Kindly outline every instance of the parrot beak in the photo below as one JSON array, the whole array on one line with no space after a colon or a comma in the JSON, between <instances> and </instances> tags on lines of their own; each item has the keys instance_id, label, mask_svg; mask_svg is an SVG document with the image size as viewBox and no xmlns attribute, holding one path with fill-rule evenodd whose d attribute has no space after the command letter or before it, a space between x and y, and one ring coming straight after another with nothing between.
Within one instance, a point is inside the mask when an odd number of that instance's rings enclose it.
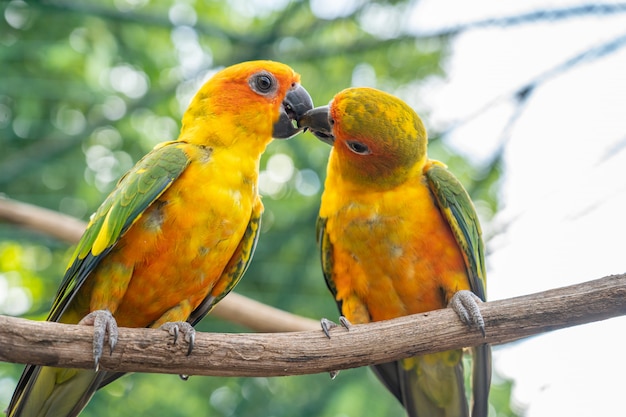
<instances>
[{"instance_id":1,"label":"parrot beak","mask_svg":"<svg viewBox=\"0 0 626 417\"><path fill-rule=\"evenodd\" d=\"M295 84L287 93L280 109L280 115L279 120L273 125L273 137L277 139L287 139L293 136L303 130L303 128L295 125L294 121L297 123L301 116L313 108L313 102L308 92L299 84Z\"/></svg>"},{"instance_id":2,"label":"parrot beak","mask_svg":"<svg viewBox=\"0 0 626 417\"><path fill-rule=\"evenodd\" d=\"M301 128L309 128L314 135L320 140L332 146L334 144L335 138L332 131L332 124L330 118L328 106L321 106L308 111L298 120L298 126Z\"/></svg>"}]
</instances>

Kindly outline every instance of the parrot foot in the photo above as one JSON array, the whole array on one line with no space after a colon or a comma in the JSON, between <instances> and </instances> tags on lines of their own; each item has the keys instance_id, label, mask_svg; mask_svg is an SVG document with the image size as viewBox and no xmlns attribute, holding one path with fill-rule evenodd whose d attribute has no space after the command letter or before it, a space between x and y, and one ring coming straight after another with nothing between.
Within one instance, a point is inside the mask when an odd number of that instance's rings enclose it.
<instances>
[{"instance_id":1,"label":"parrot foot","mask_svg":"<svg viewBox=\"0 0 626 417\"><path fill-rule=\"evenodd\" d=\"M86 325L94 327L93 352L96 372L99 368L99 361L102 356L106 334L108 334L109 345L111 355L118 340L118 329L117 322L109 310L95 310L88 314L83 319L79 321L78 325Z\"/></svg>"},{"instance_id":2,"label":"parrot foot","mask_svg":"<svg viewBox=\"0 0 626 417\"><path fill-rule=\"evenodd\" d=\"M174 336L174 345L177 343L180 332L184 334L184 339L189 345L187 353L187 356L189 356L193 350L195 339L195 334L196 332L193 326L187 322L178 321L180 322L169 322L162 325L160 329L167 331L170 335Z\"/></svg>"},{"instance_id":3,"label":"parrot foot","mask_svg":"<svg viewBox=\"0 0 626 417\"><path fill-rule=\"evenodd\" d=\"M449 305L457 314L462 322L470 328L480 330L484 338L485 336L485 325L484 320L480 311L479 304L483 302L479 297L472 292L467 290L460 290L454 294L449 303Z\"/></svg>"},{"instance_id":4,"label":"parrot foot","mask_svg":"<svg viewBox=\"0 0 626 417\"><path fill-rule=\"evenodd\" d=\"M329 339L331 338L330 333L330 329L334 328L339 326L332 321L325 318L322 318L320 321L321 326L324 333ZM339 316L339 320L342 327L349 331L352 324L350 322L345 316ZM329 371L329 375L332 381L336 378L340 371L338 370L332 370L334 371Z\"/></svg>"},{"instance_id":5,"label":"parrot foot","mask_svg":"<svg viewBox=\"0 0 626 417\"><path fill-rule=\"evenodd\" d=\"M324 333L330 340L331 337L329 332L331 328L338 327L338 325L334 322L325 318L322 318L320 321L321 326ZM352 324L350 322L346 317L340 315L339 319L341 326L348 330L348 332Z\"/></svg>"}]
</instances>

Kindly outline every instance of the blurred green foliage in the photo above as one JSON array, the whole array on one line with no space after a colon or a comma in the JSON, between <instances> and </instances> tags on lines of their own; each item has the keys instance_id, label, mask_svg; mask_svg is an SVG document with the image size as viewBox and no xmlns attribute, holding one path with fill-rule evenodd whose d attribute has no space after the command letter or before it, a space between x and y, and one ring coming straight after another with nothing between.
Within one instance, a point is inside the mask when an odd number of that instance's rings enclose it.
<instances>
[{"instance_id":1,"label":"blurred green foliage","mask_svg":"<svg viewBox=\"0 0 626 417\"><path fill-rule=\"evenodd\" d=\"M328 102L337 91L353 85L370 85L399 95L412 104L422 100L414 95L425 78L442 75L441 63L446 54L446 39L421 39L413 36L405 16L411 2L249 0L159 1L138 0L64 1L11 1L0 2L0 193L9 197L87 219L126 170L157 143L177 137L183 110L199 86L219 68L244 60L269 59L286 62L302 75L302 81L318 105ZM323 416L404 415L400 406L367 369L343 371L334 382L326 375L279 378L215 378L193 377L186 383L171 375L135 374L122 378L97 394L82 415L86 416L125 415L212 416ZM261 163L260 185L266 207L260 241L254 260L237 291L265 303L311 318L337 317L337 310L320 273L314 229L329 148L307 134L290 141L272 143ZM63 273L70 249L62 242L0 222L0 313L44 319ZM485 173L449 151L443 140L433 140L430 147L431 156L447 162L472 191L485 218L498 209L494 191L500 173L493 169ZM8 403L22 365L0 364L0 410ZM510 381L493 388L492 401L498 415L514 415L509 408ZM198 326L203 331L247 331L209 316Z\"/></svg>"}]
</instances>

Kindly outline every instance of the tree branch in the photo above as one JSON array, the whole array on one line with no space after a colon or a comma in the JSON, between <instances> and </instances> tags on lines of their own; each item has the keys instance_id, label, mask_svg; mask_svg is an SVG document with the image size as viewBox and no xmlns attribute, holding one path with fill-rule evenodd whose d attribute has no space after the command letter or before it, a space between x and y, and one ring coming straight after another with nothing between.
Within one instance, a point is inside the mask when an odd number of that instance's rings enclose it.
<instances>
[{"instance_id":1,"label":"tree branch","mask_svg":"<svg viewBox=\"0 0 626 417\"><path fill-rule=\"evenodd\" d=\"M186 357L187 346L183 343L173 345L171 336L162 330L121 328L119 342L112 355L104 355L99 364L103 370L130 372L151 372L192 375L237 376L276 376L309 374L376 364L427 353L487 343L498 344L545 332L626 314L626 273L562 288L514 298L489 302L480 305L487 331L485 339L479 332L470 330L462 324L451 309L444 309L382 322L352 326L348 332L342 328L332 329L332 339L327 339L320 330L294 333L242 334L198 333L192 354ZM0 316L0 361L67 367L92 368L92 328L85 326L30 321L23 319Z\"/></svg>"},{"instance_id":2,"label":"tree branch","mask_svg":"<svg viewBox=\"0 0 626 417\"><path fill-rule=\"evenodd\" d=\"M577 6L570 6L559 8L539 9L506 16L501 16L471 21L435 30L418 32L416 36L419 38L446 37L454 36L467 31L471 30L494 27L509 27L527 24L534 24L547 21L553 23L562 20L586 17L610 16L618 14L622 14L626 12L626 4L620 3L615 4L589 4Z\"/></svg>"},{"instance_id":3,"label":"tree branch","mask_svg":"<svg viewBox=\"0 0 626 417\"><path fill-rule=\"evenodd\" d=\"M73 217L29 204L16 201L0 196L0 219L18 225L46 234L71 244L76 244L82 235L86 227L86 223Z\"/></svg>"}]
</instances>

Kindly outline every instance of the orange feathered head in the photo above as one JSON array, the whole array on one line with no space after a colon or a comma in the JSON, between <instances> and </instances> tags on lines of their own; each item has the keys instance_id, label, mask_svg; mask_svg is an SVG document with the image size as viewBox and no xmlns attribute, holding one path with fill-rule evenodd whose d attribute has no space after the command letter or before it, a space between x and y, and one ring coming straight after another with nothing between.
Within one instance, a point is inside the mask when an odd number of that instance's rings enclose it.
<instances>
[{"instance_id":1,"label":"orange feathered head","mask_svg":"<svg viewBox=\"0 0 626 417\"><path fill-rule=\"evenodd\" d=\"M219 119L221 123L230 122L247 133L265 137L288 138L303 130L293 125L302 115L314 106L307 91L299 84L300 76L286 64L270 61L249 61L228 67L218 72L202 86L193 99L183 117L183 132L187 129L192 129L203 123L208 123ZM225 117L236 120L224 120Z\"/></svg>"},{"instance_id":2,"label":"orange feathered head","mask_svg":"<svg viewBox=\"0 0 626 417\"><path fill-rule=\"evenodd\" d=\"M299 126L310 129L321 140L334 146L331 159L344 179L359 182L366 181L372 185L393 186L405 180L410 173L422 166L426 160L427 135L422 121L413 109L397 97L373 88L349 88L338 93L328 105L311 110L300 119Z\"/></svg>"}]
</instances>

